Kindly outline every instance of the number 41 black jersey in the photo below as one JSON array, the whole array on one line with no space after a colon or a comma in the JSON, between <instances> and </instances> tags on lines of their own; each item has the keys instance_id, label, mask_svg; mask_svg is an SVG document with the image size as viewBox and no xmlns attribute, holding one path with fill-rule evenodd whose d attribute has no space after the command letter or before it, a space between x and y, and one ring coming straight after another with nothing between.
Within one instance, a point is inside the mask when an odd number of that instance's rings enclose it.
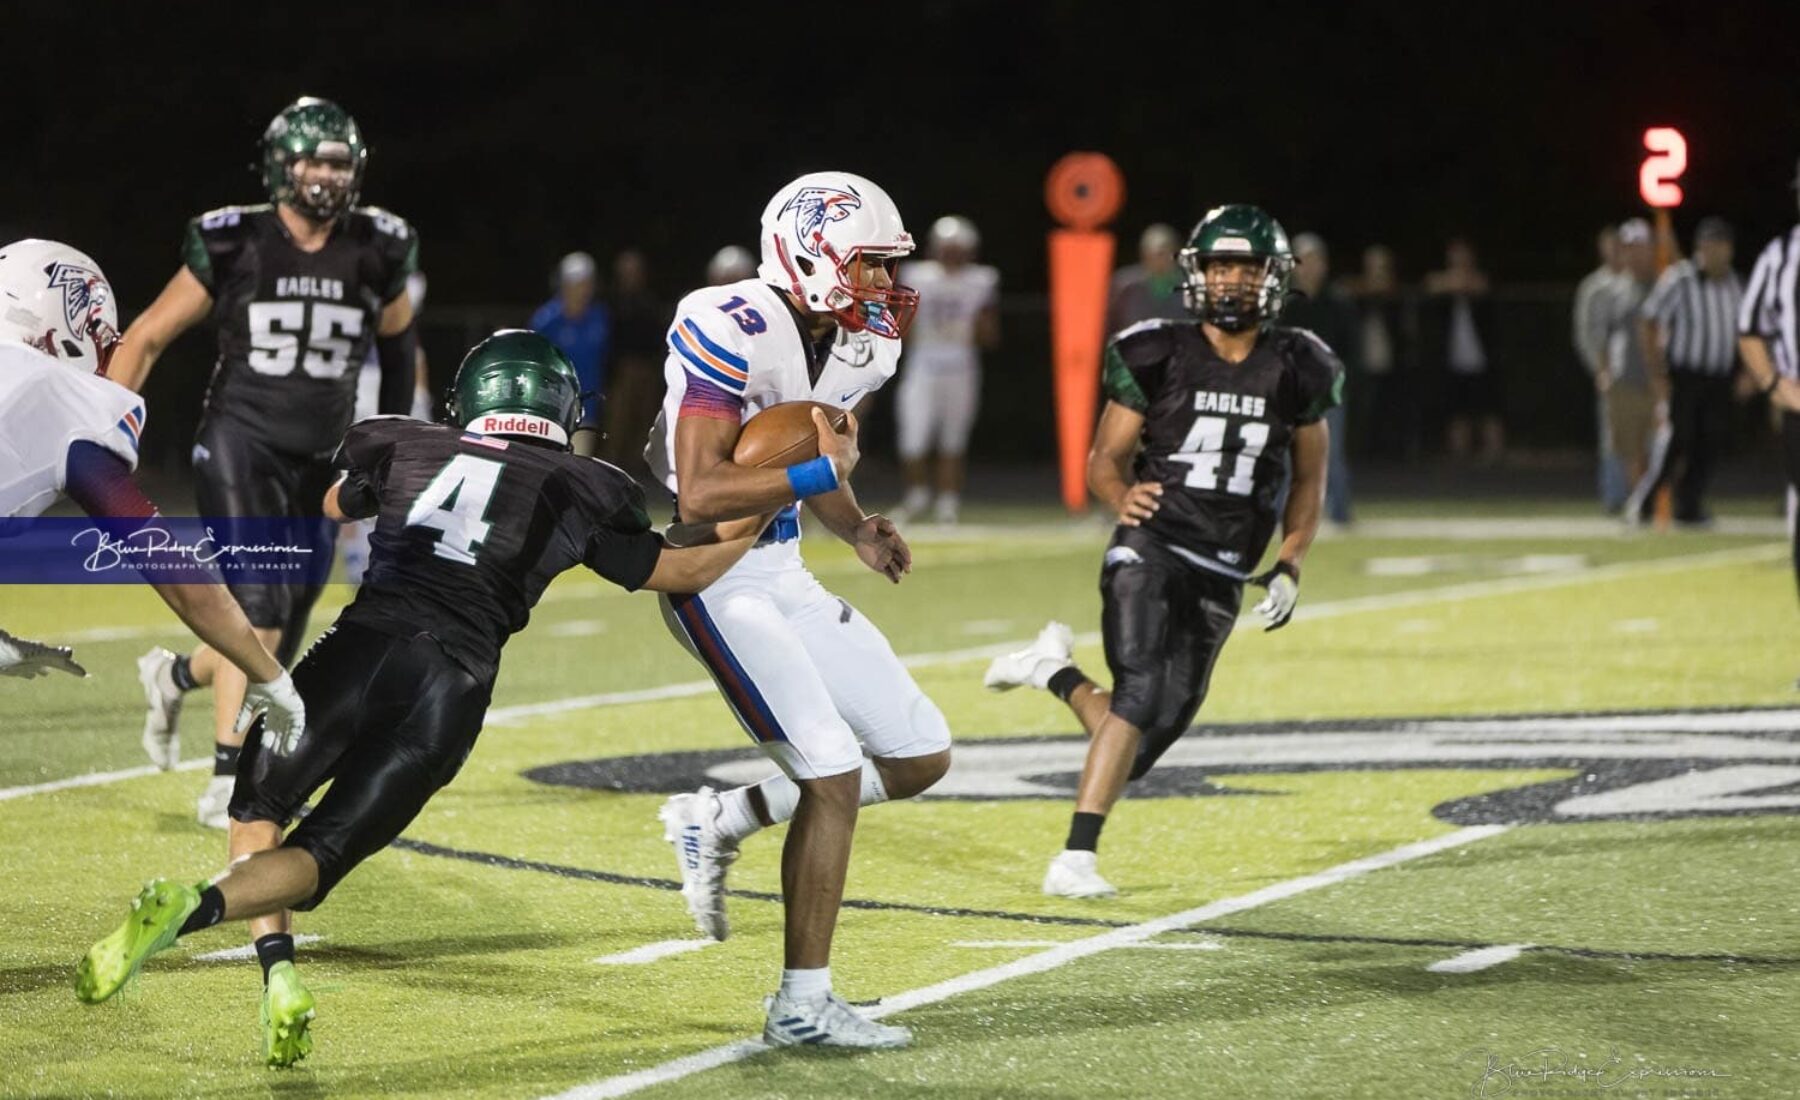
<instances>
[{"instance_id":1,"label":"number 41 black jersey","mask_svg":"<svg viewBox=\"0 0 1800 1100\"><path fill-rule=\"evenodd\" d=\"M295 247L273 206L261 205L218 209L189 221L183 245L183 263L214 297L213 317L218 327L218 358L207 396L206 417L239 423L268 446L297 457L328 456L352 421L358 372L376 338L382 309L405 291L406 279L418 265L418 236L404 219L377 208L356 208L341 216L323 248L313 253Z\"/></svg>"},{"instance_id":2,"label":"number 41 black jersey","mask_svg":"<svg viewBox=\"0 0 1800 1100\"><path fill-rule=\"evenodd\" d=\"M355 424L343 440L336 463L346 471L339 493L340 507L351 517L378 516L365 581L341 618L401 637L430 632L451 657L484 683L492 681L504 641L527 624L530 611L554 577L580 563L629 591L642 587L654 570L664 542L650 527L641 488L626 473L600 460L402 417L375 417Z\"/></svg>"},{"instance_id":3,"label":"number 41 black jersey","mask_svg":"<svg viewBox=\"0 0 1800 1100\"><path fill-rule=\"evenodd\" d=\"M1277 523L1276 507L1286 478L1294 428L1316 422L1341 400L1343 365L1329 347L1306 329L1265 327L1248 359L1234 364L1218 356L1198 322L1150 320L1120 331L1106 349L1104 388L1109 399L1146 416L1141 447L1134 464L1135 480L1160 482L1164 488L1159 510L1142 525L1145 531L1197 564L1244 580L1260 560Z\"/></svg>"}]
</instances>

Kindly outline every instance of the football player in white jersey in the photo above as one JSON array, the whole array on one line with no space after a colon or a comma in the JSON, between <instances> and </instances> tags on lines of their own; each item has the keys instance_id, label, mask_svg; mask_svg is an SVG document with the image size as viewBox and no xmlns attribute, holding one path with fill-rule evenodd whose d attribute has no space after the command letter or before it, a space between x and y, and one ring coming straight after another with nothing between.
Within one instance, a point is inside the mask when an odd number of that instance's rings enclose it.
<instances>
[{"instance_id":1,"label":"football player in white jersey","mask_svg":"<svg viewBox=\"0 0 1800 1100\"><path fill-rule=\"evenodd\" d=\"M928 240L929 260L906 264L904 275L921 296L919 320L909 335L896 401L898 448L907 492L895 516L900 521L923 514L937 491L933 518L940 523L956 523L965 476L965 449L979 408L980 352L996 349L999 340L998 273L994 267L973 262L979 247L979 235L973 223L961 216L944 216L933 224Z\"/></svg>"},{"instance_id":2,"label":"football player in white jersey","mask_svg":"<svg viewBox=\"0 0 1800 1100\"><path fill-rule=\"evenodd\" d=\"M158 513L133 480L145 415L141 396L106 378L106 368L119 338L113 291L96 263L80 251L59 242L27 239L0 247L0 517L36 517L65 495L94 517L152 520ZM304 708L287 672L256 637L244 613L222 584L149 583L194 632L243 669L251 683L244 711L267 710L265 743L284 753L297 740L304 726ZM40 646L1 635L0 650L12 649L39 664L47 660Z\"/></svg>"},{"instance_id":3,"label":"football player in white jersey","mask_svg":"<svg viewBox=\"0 0 1800 1100\"><path fill-rule=\"evenodd\" d=\"M799 556L799 501L871 568L898 582L910 568L911 552L890 520L862 512L846 478L856 456L854 414L843 436L820 432L826 455L782 470L738 466L732 459L742 424L760 410L788 400L813 400L849 410L891 378L918 297L893 281L896 265L914 246L890 197L872 182L847 172L805 174L780 190L763 211L759 277L691 293L679 303L668 337L667 394L646 455L654 472L675 495L679 518L687 523L728 521L779 511L752 550L721 579L697 595L668 597L663 604L672 632L707 666L741 725L785 773L736 790L677 795L660 810L667 840L674 844L690 912L702 932L725 939L724 879L742 838L765 826L791 820L781 865L786 914L785 965L780 990L768 1000L765 1042L871 1048L905 1046L912 1033L865 1018L830 990L829 957L859 805L913 796L934 784L949 767L950 736L943 714L917 686L879 630L810 575Z\"/></svg>"}]
</instances>

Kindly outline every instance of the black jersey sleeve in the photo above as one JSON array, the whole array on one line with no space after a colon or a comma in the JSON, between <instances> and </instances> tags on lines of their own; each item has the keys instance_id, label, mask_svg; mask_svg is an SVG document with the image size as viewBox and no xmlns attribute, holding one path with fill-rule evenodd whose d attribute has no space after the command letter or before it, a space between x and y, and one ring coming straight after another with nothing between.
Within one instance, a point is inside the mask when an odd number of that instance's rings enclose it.
<instances>
[{"instance_id":1,"label":"black jersey sleeve","mask_svg":"<svg viewBox=\"0 0 1800 1100\"><path fill-rule=\"evenodd\" d=\"M1290 328L1282 332L1285 357L1290 366L1290 377L1292 381L1294 420L1296 424L1307 425L1319 421L1328 410L1342 404L1345 369L1338 355L1317 335L1305 328Z\"/></svg>"},{"instance_id":2,"label":"black jersey sleeve","mask_svg":"<svg viewBox=\"0 0 1800 1100\"><path fill-rule=\"evenodd\" d=\"M1104 359L1103 390L1108 399L1139 413L1146 412L1160 384L1174 347L1169 326L1153 319L1127 328L1115 335L1107 344Z\"/></svg>"},{"instance_id":3,"label":"black jersey sleeve","mask_svg":"<svg viewBox=\"0 0 1800 1100\"><path fill-rule=\"evenodd\" d=\"M582 530L582 562L595 573L631 592L636 590L649 580L664 547L662 536L651 529L642 489L628 474L600 460L588 459L575 465L574 494Z\"/></svg>"},{"instance_id":4,"label":"black jersey sleeve","mask_svg":"<svg viewBox=\"0 0 1800 1100\"><path fill-rule=\"evenodd\" d=\"M339 489L339 508L351 518L366 518L379 511L379 491L385 480L394 447L410 430L425 426L421 422L398 416L375 416L352 425L336 452L333 465L344 474Z\"/></svg>"},{"instance_id":5,"label":"black jersey sleeve","mask_svg":"<svg viewBox=\"0 0 1800 1100\"><path fill-rule=\"evenodd\" d=\"M371 284L379 290L381 300L384 305L393 301L406 291L407 279L419 268L419 239L417 231L404 218L378 207L360 208L356 213L368 220L368 239L376 270L371 273Z\"/></svg>"},{"instance_id":6,"label":"black jersey sleeve","mask_svg":"<svg viewBox=\"0 0 1800 1100\"><path fill-rule=\"evenodd\" d=\"M242 250L248 229L245 218L248 211L238 207L224 207L190 219L185 228L182 249L183 264L208 291L216 296L218 286L227 275Z\"/></svg>"}]
</instances>

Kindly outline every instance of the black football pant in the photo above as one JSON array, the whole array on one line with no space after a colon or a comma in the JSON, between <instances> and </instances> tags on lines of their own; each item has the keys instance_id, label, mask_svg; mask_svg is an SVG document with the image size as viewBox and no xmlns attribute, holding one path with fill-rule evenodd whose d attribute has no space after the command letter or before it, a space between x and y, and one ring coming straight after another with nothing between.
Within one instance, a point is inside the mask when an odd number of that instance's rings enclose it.
<instances>
[{"instance_id":1,"label":"black football pant","mask_svg":"<svg viewBox=\"0 0 1800 1100\"><path fill-rule=\"evenodd\" d=\"M314 553L334 553L336 526L322 517L323 496L336 477L328 456L295 456L266 446L247 426L210 418L201 427L193 450L197 503L203 517L291 518L304 521ZM227 573L226 584L253 626L282 631L276 658L285 666L291 663L303 641L311 609L320 595L330 558L313 575L322 579L315 583L235 583Z\"/></svg>"},{"instance_id":2,"label":"black football pant","mask_svg":"<svg viewBox=\"0 0 1800 1100\"><path fill-rule=\"evenodd\" d=\"M1237 620L1242 601L1242 582L1189 563L1139 529L1119 527L1111 541L1101 577L1103 643L1112 679L1111 712L1143 733L1129 779L1140 779L1188 728L1207 694L1214 665Z\"/></svg>"},{"instance_id":3,"label":"black football pant","mask_svg":"<svg viewBox=\"0 0 1800 1100\"><path fill-rule=\"evenodd\" d=\"M307 709L307 730L295 752L281 758L260 746L260 721L246 740L229 814L238 821L271 821L285 827L299 808L329 779L332 787L282 843L309 852L318 864L319 880L315 895L293 908L313 909L351 869L396 839L437 791L453 780L474 745L489 701L490 689L452 660L429 634L394 637L366 627L339 622L318 640L292 674Z\"/></svg>"},{"instance_id":4,"label":"black football pant","mask_svg":"<svg viewBox=\"0 0 1800 1100\"><path fill-rule=\"evenodd\" d=\"M1733 380L1729 375L1714 376L1676 369L1670 371L1670 394L1669 401L1670 441L1658 470L1652 471L1654 483L1643 499L1644 518L1648 519L1658 490L1673 479L1673 517L1680 522L1698 522L1706 518L1704 495L1720 452L1724 447L1730 424Z\"/></svg>"}]
</instances>

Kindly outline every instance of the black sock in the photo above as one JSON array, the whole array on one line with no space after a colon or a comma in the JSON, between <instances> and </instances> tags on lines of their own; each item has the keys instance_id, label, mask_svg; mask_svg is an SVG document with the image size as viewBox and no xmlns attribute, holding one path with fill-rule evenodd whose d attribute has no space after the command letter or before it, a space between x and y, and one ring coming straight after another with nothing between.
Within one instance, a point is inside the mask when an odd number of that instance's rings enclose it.
<instances>
[{"instance_id":1,"label":"black sock","mask_svg":"<svg viewBox=\"0 0 1800 1100\"><path fill-rule=\"evenodd\" d=\"M1067 703L1076 689L1084 684L1093 683L1080 669L1071 664L1053 674L1047 684L1048 690L1063 702Z\"/></svg>"},{"instance_id":2,"label":"black sock","mask_svg":"<svg viewBox=\"0 0 1800 1100\"><path fill-rule=\"evenodd\" d=\"M201 891L200 904L188 917L179 931L177 936L183 936L212 926L222 921L225 905L222 894L216 886L208 885Z\"/></svg>"},{"instance_id":3,"label":"black sock","mask_svg":"<svg viewBox=\"0 0 1800 1100\"><path fill-rule=\"evenodd\" d=\"M255 950L262 968L266 984L270 970L276 963L284 961L291 962L295 959L295 946L293 936L287 933L274 933L257 938L254 943Z\"/></svg>"},{"instance_id":4,"label":"black sock","mask_svg":"<svg viewBox=\"0 0 1800 1100\"><path fill-rule=\"evenodd\" d=\"M1105 815L1078 811L1073 814L1070 828L1065 847L1070 850L1096 852L1101 831L1105 821Z\"/></svg>"},{"instance_id":5,"label":"black sock","mask_svg":"<svg viewBox=\"0 0 1800 1100\"><path fill-rule=\"evenodd\" d=\"M171 667L171 677L176 687L183 692L192 691L199 686L192 673L190 660L189 656L182 655L176 657Z\"/></svg>"},{"instance_id":6,"label":"black sock","mask_svg":"<svg viewBox=\"0 0 1800 1100\"><path fill-rule=\"evenodd\" d=\"M241 746L227 745L223 743L215 742L214 757L214 776L236 776Z\"/></svg>"}]
</instances>

